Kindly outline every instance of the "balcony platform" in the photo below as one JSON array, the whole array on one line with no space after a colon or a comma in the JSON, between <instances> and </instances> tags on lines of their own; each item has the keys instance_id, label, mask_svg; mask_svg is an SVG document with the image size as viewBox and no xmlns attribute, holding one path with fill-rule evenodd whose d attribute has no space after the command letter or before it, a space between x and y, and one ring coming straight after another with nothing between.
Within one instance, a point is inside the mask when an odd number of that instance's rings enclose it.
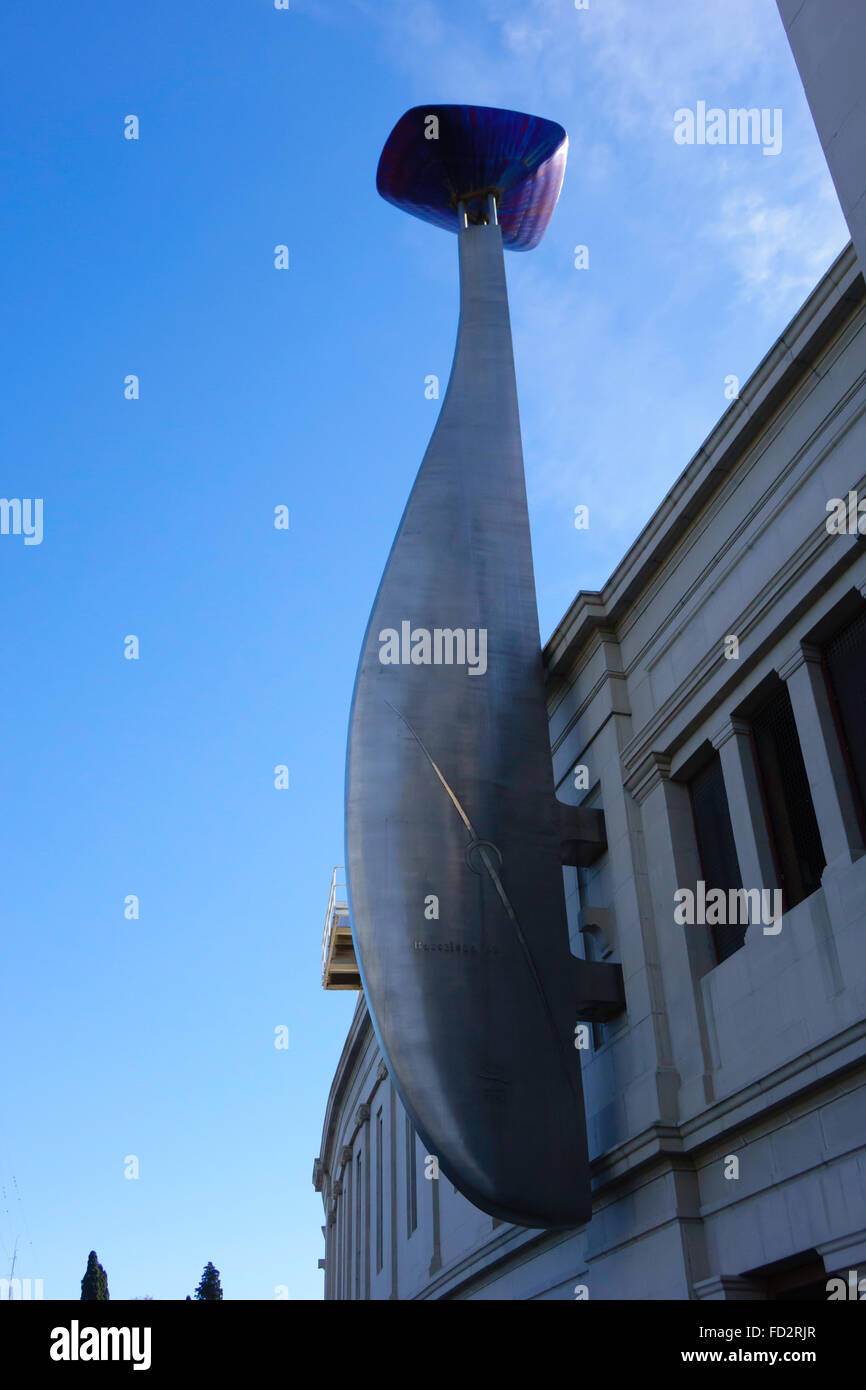
<instances>
[{"instance_id":1,"label":"balcony platform","mask_svg":"<svg viewBox=\"0 0 866 1390\"><path fill-rule=\"evenodd\" d=\"M322 946L322 987L327 990L361 990L362 986L352 938L344 871L343 867L335 867L332 876Z\"/></svg>"}]
</instances>

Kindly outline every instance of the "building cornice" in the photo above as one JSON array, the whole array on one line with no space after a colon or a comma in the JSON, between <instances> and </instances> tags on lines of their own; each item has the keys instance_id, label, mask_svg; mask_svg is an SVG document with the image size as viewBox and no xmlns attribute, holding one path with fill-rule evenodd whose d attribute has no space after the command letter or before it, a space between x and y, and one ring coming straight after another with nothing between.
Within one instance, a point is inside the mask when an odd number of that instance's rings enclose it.
<instances>
[{"instance_id":1,"label":"building cornice","mask_svg":"<svg viewBox=\"0 0 866 1390\"><path fill-rule=\"evenodd\" d=\"M719 640L699 657L689 673L681 679L672 693L658 706L648 720L621 749L622 766L628 778L653 746L664 740L664 750L673 758L696 726L708 720L725 723L722 711L750 673L758 668L772 648L797 624L801 614L823 594L833 581L860 560L862 543L856 537L835 547L836 561L814 577L797 605L784 610L779 603L780 595L790 591L827 550L827 532L820 521L759 593L753 596L742 612L733 616L729 627L736 632L743 647L751 650L736 662L726 660ZM769 614L781 613L781 619L773 628L760 632ZM866 474L858 486L866 487Z\"/></svg>"},{"instance_id":2,"label":"building cornice","mask_svg":"<svg viewBox=\"0 0 866 1390\"><path fill-rule=\"evenodd\" d=\"M814 363L866 294L853 245L848 244L768 353L663 500L601 591L581 591L543 648L548 680L559 676L576 660L591 633L599 627L615 628L681 539L684 532L791 394L812 370Z\"/></svg>"},{"instance_id":3,"label":"building cornice","mask_svg":"<svg viewBox=\"0 0 866 1390\"><path fill-rule=\"evenodd\" d=\"M649 750L624 782L625 789L640 803L651 793L660 782L669 778L671 762L670 758L655 750Z\"/></svg>"},{"instance_id":4,"label":"building cornice","mask_svg":"<svg viewBox=\"0 0 866 1390\"><path fill-rule=\"evenodd\" d=\"M350 1086L357 1061L367 1044L372 1033L372 1026L364 994L360 992L348 1034L341 1053L329 1093L324 1121L319 1161L325 1172L332 1173L337 1165L333 1162L334 1148L343 1112L347 1092Z\"/></svg>"}]
</instances>

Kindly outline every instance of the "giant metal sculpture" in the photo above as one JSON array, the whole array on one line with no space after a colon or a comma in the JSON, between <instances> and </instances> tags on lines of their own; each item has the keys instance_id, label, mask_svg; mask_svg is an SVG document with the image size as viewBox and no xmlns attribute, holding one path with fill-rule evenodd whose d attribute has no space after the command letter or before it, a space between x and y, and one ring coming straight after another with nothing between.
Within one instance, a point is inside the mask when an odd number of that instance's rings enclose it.
<instances>
[{"instance_id":1,"label":"giant metal sculpture","mask_svg":"<svg viewBox=\"0 0 866 1390\"><path fill-rule=\"evenodd\" d=\"M524 251L539 243L559 196L568 138L556 123L515 112L449 105L415 108L400 119L383 150L376 184L386 200L458 235L461 298L457 345L446 397L386 565L361 653L350 722L346 799L348 889L354 940L368 1005L395 1084L423 1142L442 1170L475 1205L496 1216L526 1226L569 1226L589 1219L589 1175L576 1022L620 1006L610 967L578 961L569 951L561 866L561 809L554 792L502 246Z\"/></svg>"}]
</instances>

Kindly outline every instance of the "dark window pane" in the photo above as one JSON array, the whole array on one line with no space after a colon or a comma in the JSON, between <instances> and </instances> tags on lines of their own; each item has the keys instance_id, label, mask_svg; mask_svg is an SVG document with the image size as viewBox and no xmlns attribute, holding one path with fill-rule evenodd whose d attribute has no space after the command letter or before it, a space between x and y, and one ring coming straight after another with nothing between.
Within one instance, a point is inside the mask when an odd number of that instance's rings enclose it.
<instances>
[{"instance_id":1,"label":"dark window pane","mask_svg":"<svg viewBox=\"0 0 866 1390\"><path fill-rule=\"evenodd\" d=\"M383 1111L379 1109L376 1119L376 1271L381 1271L383 1264L383 1211L384 1201L383 1178Z\"/></svg>"},{"instance_id":2,"label":"dark window pane","mask_svg":"<svg viewBox=\"0 0 866 1390\"><path fill-rule=\"evenodd\" d=\"M720 758L716 754L689 784L702 873L707 889L735 890L743 887L732 829ZM711 925L717 962L721 962L742 946L747 928L743 924Z\"/></svg>"},{"instance_id":3,"label":"dark window pane","mask_svg":"<svg viewBox=\"0 0 866 1390\"><path fill-rule=\"evenodd\" d=\"M786 686L780 685L779 689L752 721L755 748L783 897L784 910L789 910L820 887L821 875L826 863L790 699Z\"/></svg>"},{"instance_id":4,"label":"dark window pane","mask_svg":"<svg viewBox=\"0 0 866 1390\"><path fill-rule=\"evenodd\" d=\"M356 1170L355 1191L356 1209L355 1224L356 1228L355 1251L355 1299L361 1299L361 1256L362 1234L362 1155L360 1151L356 1158Z\"/></svg>"},{"instance_id":5,"label":"dark window pane","mask_svg":"<svg viewBox=\"0 0 866 1390\"><path fill-rule=\"evenodd\" d=\"M345 1237L345 1299L350 1300L352 1295L352 1184L353 1168L351 1162L346 1167L346 1178L344 1219L346 1224Z\"/></svg>"},{"instance_id":6,"label":"dark window pane","mask_svg":"<svg viewBox=\"0 0 866 1390\"><path fill-rule=\"evenodd\" d=\"M831 691L835 699L836 713L852 786L857 802L862 825L866 828L866 739L863 734L866 729L866 611L828 643L824 653Z\"/></svg>"},{"instance_id":7,"label":"dark window pane","mask_svg":"<svg viewBox=\"0 0 866 1390\"><path fill-rule=\"evenodd\" d=\"M407 1217L407 1229L410 1236L417 1227L417 1182L416 1141L415 1132L408 1115L405 1122L406 1128Z\"/></svg>"}]
</instances>

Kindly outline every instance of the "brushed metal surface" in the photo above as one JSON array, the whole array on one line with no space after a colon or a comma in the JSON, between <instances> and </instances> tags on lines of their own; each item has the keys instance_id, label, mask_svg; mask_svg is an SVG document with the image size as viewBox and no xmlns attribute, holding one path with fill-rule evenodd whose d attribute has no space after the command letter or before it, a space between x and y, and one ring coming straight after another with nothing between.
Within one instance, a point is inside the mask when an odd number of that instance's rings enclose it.
<instances>
[{"instance_id":1,"label":"brushed metal surface","mask_svg":"<svg viewBox=\"0 0 866 1390\"><path fill-rule=\"evenodd\" d=\"M554 793L501 231L493 224L462 227L458 236L461 296L457 346L447 393L387 562L362 649L351 712L346 785L347 872L352 928L365 992L379 1042L404 1105L441 1169L475 1205L496 1216L526 1226L573 1226L589 1218L589 1179L579 1053L574 1046L576 962L569 950L559 850L559 809ZM471 675L468 664L383 664L381 632L404 634L407 621L412 632L452 629L487 633L487 671Z\"/></svg>"}]
</instances>

